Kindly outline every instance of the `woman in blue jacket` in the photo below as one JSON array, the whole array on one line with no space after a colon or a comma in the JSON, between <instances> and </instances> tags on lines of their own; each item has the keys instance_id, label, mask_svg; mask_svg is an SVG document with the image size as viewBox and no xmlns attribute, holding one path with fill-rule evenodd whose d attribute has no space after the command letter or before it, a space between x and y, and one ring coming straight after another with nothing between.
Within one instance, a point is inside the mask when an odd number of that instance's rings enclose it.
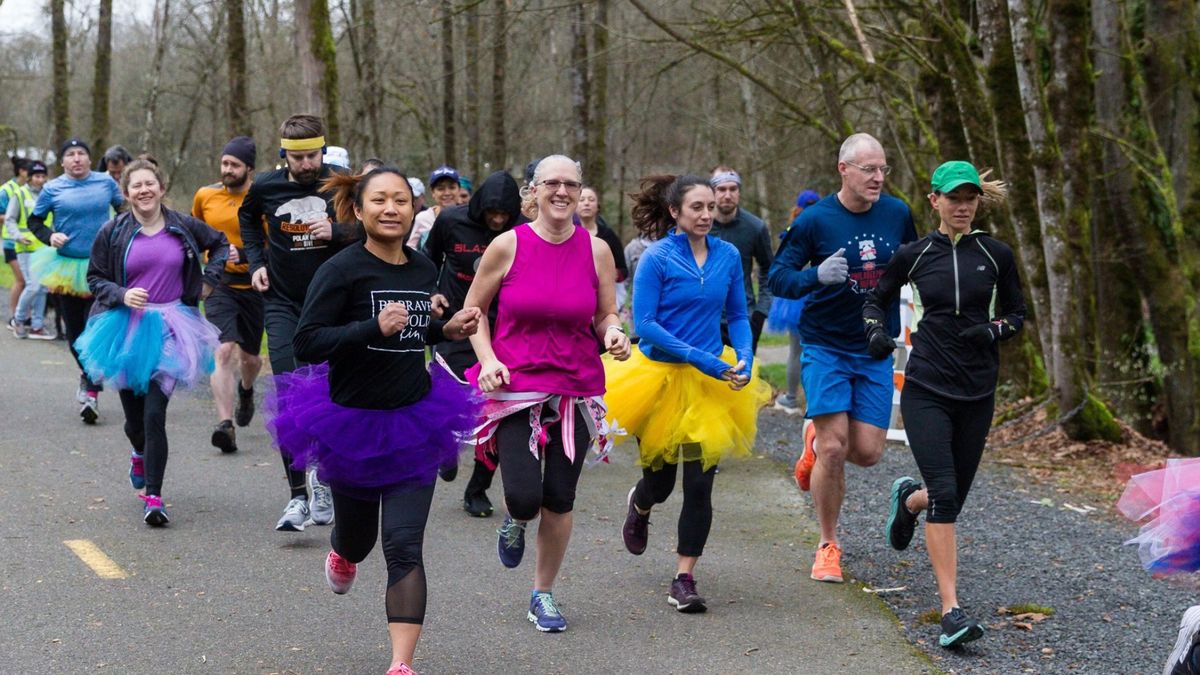
<instances>
[{"instance_id":1,"label":"woman in blue jacket","mask_svg":"<svg viewBox=\"0 0 1200 675\"><path fill-rule=\"evenodd\" d=\"M229 246L223 234L198 220L162 207L165 183L157 165L145 160L134 160L122 173L121 187L132 208L100 228L91 250L86 282L95 298L92 316L75 344L84 370L93 381L106 381L118 388L125 417L125 432L132 445L129 475L133 489L145 489L143 520L151 526L164 526L169 520L160 495L168 452L165 424L166 408L174 388L193 385L212 373L219 332L200 315L196 306L219 283Z\"/></svg>"},{"instance_id":2,"label":"woman in blue jacket","mask_svg":"<svg viewBox=\"0 0 1200 675\"><path fill-rule=\"evenodd\" d=\"M717 464L725 458L748 455L755 439L757 411L770 400L770 386L752 375L753 349L739 254L735 246L710 235L717 201L707 180L696 176L656 176L643 179L642 192L635 197L633 220L640 233L656 241L642 254L633 285L633 315L640 346L626 363L605 359L609 424L620 425L638 439L643 476L629 493L622 539L630 552L639 556L647 547L650 510L671 495L681 463L684 499L678 525L677 570L670 587L668 602L682 613L704 612L706 600L697 593L693 571L707 541L712 519L711 495ZM723 347L720 326L723 311L727 318L733 348Z\"/></svg>"}]
</instances>

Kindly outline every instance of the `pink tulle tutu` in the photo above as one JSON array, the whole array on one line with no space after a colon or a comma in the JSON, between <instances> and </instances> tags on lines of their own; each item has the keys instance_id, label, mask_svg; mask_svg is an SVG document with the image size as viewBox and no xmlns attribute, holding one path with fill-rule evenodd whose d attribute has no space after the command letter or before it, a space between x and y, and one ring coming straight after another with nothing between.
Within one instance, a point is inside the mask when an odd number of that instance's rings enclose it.
<instances>
[{"instance_id":1,"label":"pink tulle tutu","mask_svg":"<svg viewBox=\"0 0 1200 675\"><path fill-rule=\"evenodd\" d=\"M1117 505L1119 511L1133 521L1150 520L1143 525L1138 536L1125 543L1137 545L1140 558L1146 570L1158 575L1167 575L1200 571L1200 458L1168 459L1164 468L1136 475L1131 478Z\"/></svg>"}]
</instances>

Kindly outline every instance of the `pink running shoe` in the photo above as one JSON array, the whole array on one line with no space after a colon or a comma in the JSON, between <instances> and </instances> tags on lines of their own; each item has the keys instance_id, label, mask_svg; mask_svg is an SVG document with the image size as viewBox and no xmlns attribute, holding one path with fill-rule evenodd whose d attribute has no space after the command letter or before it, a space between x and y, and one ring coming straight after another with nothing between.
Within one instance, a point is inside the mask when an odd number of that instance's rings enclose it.
<instances>
[{"instance_id":1,"label":"pink running shoe","mask_svg":"<svg viewBox=\"0 0 1200 675\"><path fill-rule=\"evenodd\" d=\"M416 673L406 664L402 662L390 668L385 675L416 675Z\"/></svg>"},{"instance_id":2,"label":"pink running shoe","mask_svg":"<svg viewBox=\"0 0 1200 675\"><path fill-rule=\"evenodd\" d=\"M344 594L349 591L356 577L357 566L343 558L331 549L326 559L325 568L326 579L331 590L336 594Z\"/></svg>"}]
</instances>

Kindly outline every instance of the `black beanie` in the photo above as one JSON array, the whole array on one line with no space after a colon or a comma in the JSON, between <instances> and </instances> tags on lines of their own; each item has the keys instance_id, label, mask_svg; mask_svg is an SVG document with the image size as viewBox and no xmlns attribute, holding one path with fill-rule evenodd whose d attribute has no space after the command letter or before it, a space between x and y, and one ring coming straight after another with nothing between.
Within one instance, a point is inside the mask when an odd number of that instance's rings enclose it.
<instances>
[{"instance_id":1,"label":"black beanie","mask_svg":"<svg viewBox=\"0 0 1200 675\"><path fill-rule=\"evenodd\" d=\"M69 149L79 147L83 148L88 153L89 157L91 153L89 146L81 139L77 137L71 137L64 142L60 149L59 156L60 161Z\"/></svg>"},{"instance_id":2,"label":"black beanie","mask_svg":"<svg viewBox=\"0 0 1200 675\"><path fill-rule=\"evenodd\" d=\"M254 169L256 165L256 146L255 142L252 138L245 136L239 136L230 140L225 146L221 155L230 155L240 160L250 169Z\"/></svg>"}]
</instances>

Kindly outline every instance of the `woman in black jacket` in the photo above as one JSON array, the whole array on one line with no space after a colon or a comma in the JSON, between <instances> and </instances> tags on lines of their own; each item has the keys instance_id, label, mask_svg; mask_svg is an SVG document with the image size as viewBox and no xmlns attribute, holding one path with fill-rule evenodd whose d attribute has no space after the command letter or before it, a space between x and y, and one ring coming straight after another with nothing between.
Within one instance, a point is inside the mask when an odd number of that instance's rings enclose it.
<instances>
[{"instance_id":1,"label":"woman in black jacket","mask_svg":"<svg viewBox=\"0 0 1200 675\"><path fill-rule=\"evenodd\" d=\"M925 488L906 475L893 482L887 530L889 545L898 550L906 549L913 535L918 514L926 509L926 542L942 603L940 646L950 648L981 637L984 627L964 614L957 601L957 556L955 523L979 465L992 419L999 361L998 342L1015 336L1024 323L1025 307L1013 253L1007 245L972 227L981 201L1000 202L1006 194L1003 182L982 180L975 167L964 161L949 161L934 171L929 201L941 220L938 229L898 250L875 289L869 293L862 312L870 354L877 358L890 357L896 345L885 329L885 309L896 299L903 284L912 284L917 321L911 328L912 349L906 367L900 407L912 452L925 483Z\"/></svg>"},{"instance_id":2,"label":"woman in black jacket","mask_svg":"<svg viewBox=\"0 0 1200 675\"><path fill-rule=\"evenodd\" d=\"M118 388L125 416L125 432L132 445L129 478L134 489L145 489L143 521L154 527L165 525L169 519L160 495L168 452L164 415L174 388L191 386L212 372L219 332L200 315L196 306L218 282L229 251L225 236L200 221L161 206L166 184L156 164L138 159L125 167L120 186L131 208L99 229L91 254L86 281L96 300L86 328L75 343L82 364L90 379L107 381Z\"/></svg>"}]
</instances>

